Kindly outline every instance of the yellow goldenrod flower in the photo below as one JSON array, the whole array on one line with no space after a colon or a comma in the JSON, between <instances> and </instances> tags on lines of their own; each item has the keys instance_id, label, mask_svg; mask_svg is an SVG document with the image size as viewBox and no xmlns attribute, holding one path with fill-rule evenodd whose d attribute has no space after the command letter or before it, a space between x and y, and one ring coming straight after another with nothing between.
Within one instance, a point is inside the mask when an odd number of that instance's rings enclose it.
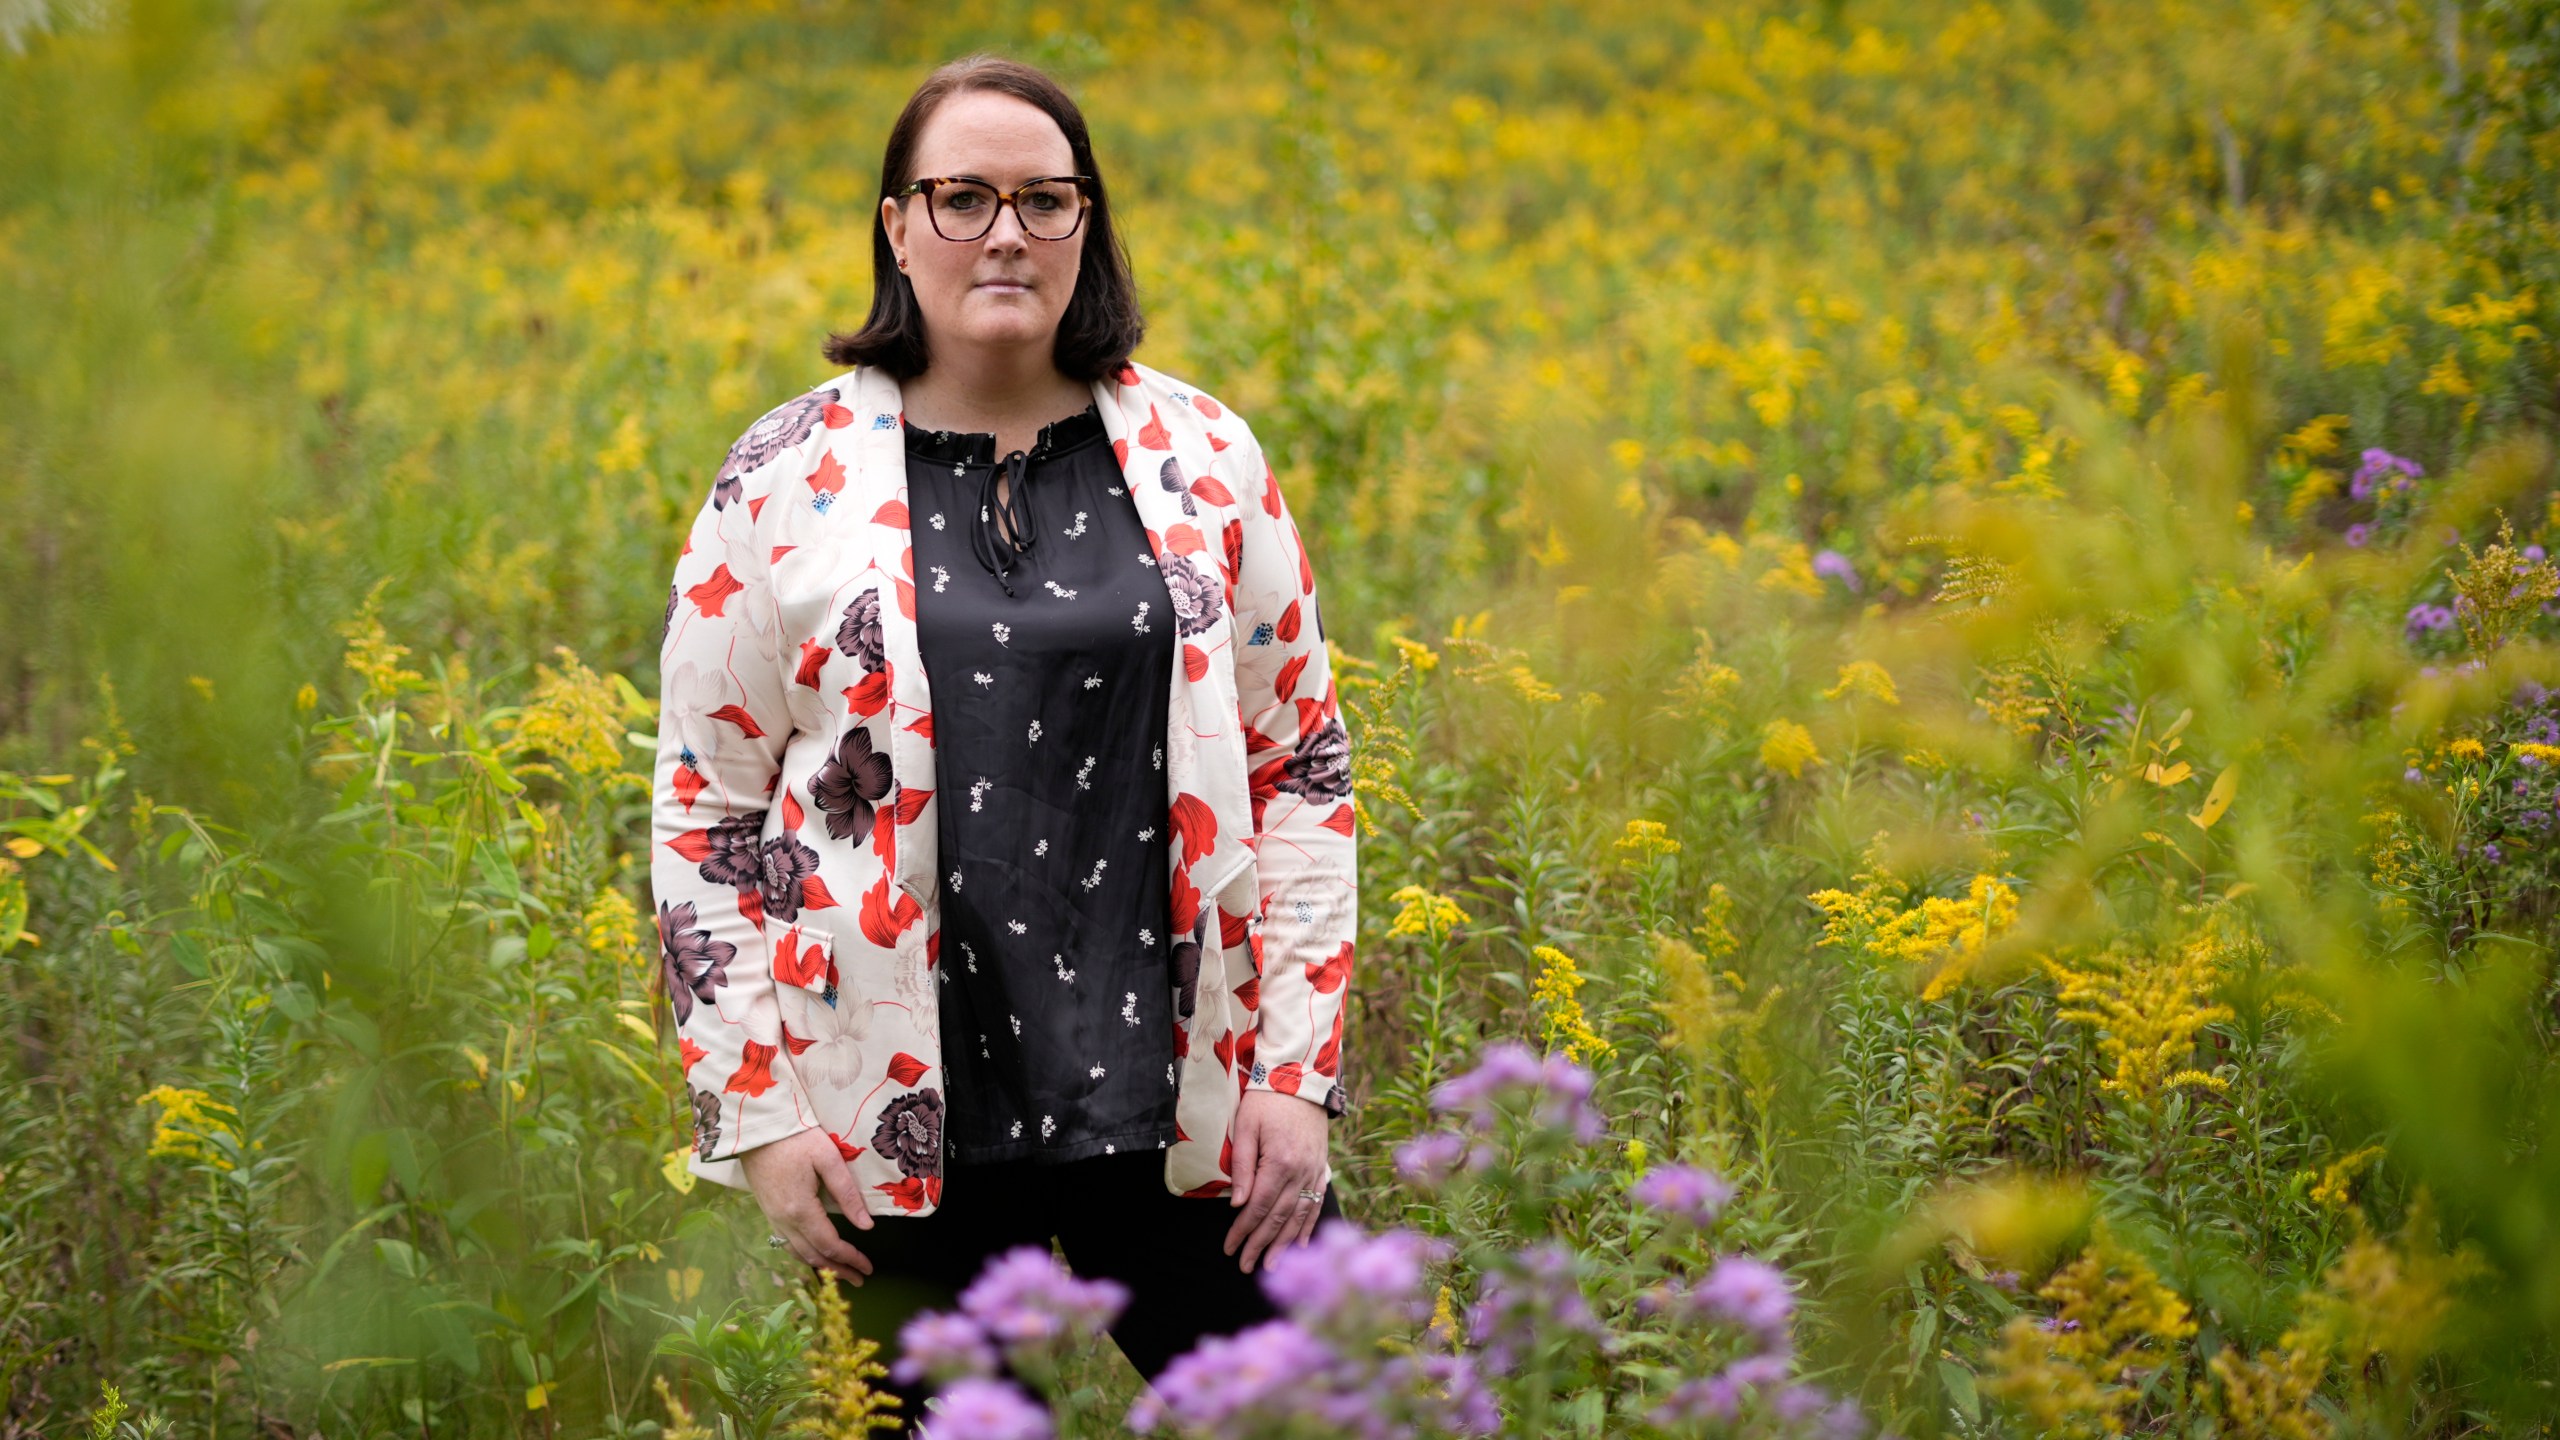
<instances>
[{"instance_id":1,"label":"yellow goldenrod flower","mask_svg":"<svg viewBox=\"0 0 2560 1440\"><path fill-rule=\"evenodd\" d=\"M2088 1024L2100 1032L2099 1050L2115 1062L2115 1074L2100 1083L2106 1089L2145 1097L2182 1083L2222 1090L2224 1081L2181 1066L2205 1026L2232 1018L2233 1010L2210 999L2224 977L2226 956L2240 943L2226 937L2223 924L2213 923L2182 939L2169 957L2108 955L2096 957L2084 968L2073 968L2047 957L2040 957L2063 1006L2057 1017Z\"/></svg>"},{"instance_id":2,"label":"yellow goldenrod flower","mask_svg":"<svg viewBox=\"0 0 2560 1440\"><path fill-rule=\"evenodd\" d=\"M1615 848L1627 853L1624 857L1629 864L1643 864L1660 855L1678 854L1682 849L1681 842L1670 836L1663 822L1632 818L1626 823L1623 834L1614 842Z\"/></svg>"},{"instance_id":3,"label":"yellow goldenrod flower","mask_svg":"<svg viewBox=\"0 0 2560 1440\"><path fill-rule=\"evenodd\" d=\"M1390 896L1402 906L1387 932L1389 938L1411 935L1423 935L1436 940L1467 921L1467 916L1455 901L1417 885L1405 885Z\"/></svg>"},{"instance_id":4,"label":"yellow goldenrod flower","mask_svg":"<svg viewBox=\"0 0 2560 1440\"><path fill-rule=\"evenodd\" d=\"M1965 898L1924 897L1917 907L1905 908L1886 886L1888 878L1880 872L1858 877L1865 882L1856 894L1828 888L1807 897L1827 915L1821 945L1855 946L1874 959L1889 963L1935 966L1923 990L1923 999L1938 1000L1967 978L1991 938L2013 923L2018 905L2015 890L2007 882L1987 874L1974 875Z\"/></svg>"},{"instance_id":5,"label":"yellow goldenrod flower","mask_svg":"<svg viewBox=\"0 0 2560 1440\"><path fill-rule=\"evenodd\" d=\"M1553 703L1561 698L1560 692L1542 680L1527 665L1514 663L1499 673L1518 697L1533 704Z\"/></svg>"},{"instance_id":6,"label":"yellow goldenrod flower","mask_svg":"<svg viewBox=\"0 0 2560 1440\"><path fill-rule=\"evenodd\" d=\"M1691 926L1691 934L1697 938L1700 949L1708 959L1720 960L1738 950L1741 942L1732 929L1734 905L1731 893L1722 882L1712 882L1701 908L1702 924Z\"/></svg>"},{"instance_id":7,"label":"yellow goldenrod flower","mask_svg":"<svg viewBox=\"0 0 2560 1440\"><path fill-rule=\"evenodd\" d=\"M1792 778L1800 777L1806 765L1820 763L1821 758L1811 733L1804 727L1791 721L1780 719L1768 722L1759 754L1760 762L1770 770L1783 773Z\"/></svg>"},{"instance_id":8,"label":"yellow goldenrod flower","mask_svg":"<svg viewBox=\"0 0 2560 1440\"><path fill-rule=\"evenodd\" d=\"M1586 982L1572 957L1552 946L1535 946L1532 955L1542 964L1532 988L1532 1000L1540 1009L1543 1039L1550 1050L1560 1049L1570 1060L1580 1062L1615 1053L1614 1046L1593 1029L1575 993Z\"/></svg>"},{"instance_id":9,"label":"yellow goldenrod flower","mask_svg":"<svg viewBox=\"0 0 2560 1440\"><path fill-rule=\"evenodd\" d=\"M226 1139L236 1148L240 1139L235 1127L215 1114L237 1116L235 1108L212 1099L205 1090L183 1089L163 1084L138 1097L135 1103L160 1105L153 1141L147 1152L148 1156L202 1160L226 1171L234 1168L231 1162L209 1147L216 1136Z\"/></svg>"},{"instance_id":10,"label":"yellow goldenrod flower","mask_svg":"<svg viewBox=\"0 0 2560 1440\"><path fill-rule=\"evenodd\" d=\"M653 960L643 936L640 913L620 887L608 884L599 889L586 911L582 921L585 944L591 954L645 971Z\"/></svg>"},{"instance_id":11,"label":"yellow goldenrod flower","mask_svg":"<svg viewBox=\"0 0 2560 1440\"><path fill-rule=\"evenodd\" d=\"M586 667L567 647L554 647L564 666L558 671L539 663L533 696L515 721L516 747L554 755L582 775L594 775L624 768L626 703L608 680Z\"/></svg>"},{"instance_id":12,"label":"yellow goldenrod flower","mask_svg":"<svg viewBox=\"0 0 2560 1440\"><path fill-rule=\"evenodd\" d=\"M336 630L348 642L344 662L349 670L364 681L368 705L395 695L406 685L423 681L421 673L400 667L399 660L409 653L407 647L391 642L378 614L380 592L389 583L387 578L373 586L355 617L341 623Z\"/></svg>"},{"instance_id":13,"label":"yellow goldenrod flower","mask_svg":"<svg viewBox=\"0 0 2560 1440\"><path fill-rule=\"evenodd\" d=\"M1887 705L1899 705L1899 700L1894 681L1889 672L1875 662L1860 660L1839 668L1837 684L1823 692L1824 698L1831 699L1864 695Z\"/></svg>"},{"instance_id":14,"label":"yellow goldenrod flower","mask_svg":"<svg viewBox=\"0 0 2560 1440\"><path fill-rule=\"evenodd\" d=\"M2092 1242L2079 1258L2056 1272L2036 1293L2059 1308L2051 1318L2021 1313L2005 1325L1982 1389L2024 1410L2032 1434L2094 1436L2122 1434L2121 1416L2137 1402L2142 1380L2168 1362L2176 1343L2196 1333L2188 1307L2136 1253L2118 1243L2102 1220L2094 1225Z\"/></svg>"},{"instance_id":15,"label":"yellow goldenrod flower","mask_svg":"<svg viewBox=\"0 0 2560 1440\"><path fill-rule=\"evenodd\" d=\"M2376 1145L2359 1149L2327 1165L2310 1191L2310 1197L2315 1203L2334 1210L2345 1210L2351 1201L2353 1182L2358 1173L2383 1156L2383 1147Z\"/></svg>"},{"instance_id":16,"label":"yellow goldenrod flower","mask_svg":"<svg viewBox=\"0 0 2560 1440\"><path fill-rule=\"evenodd\" d=\"M1400 636L1392 637L1390 643L1416 671L1427 672L1435 668L1439 662L1439 655L1424 644Z\"/></svg>"},{"instance_id":17,"label":"yellow goldenrod flower","mask_svg":"<svg viewBox=\"0 0 2560 1440\"><path fill-rule=\"evenodd\" d=\"M2486 749L2479 740L2469 737L2463 737L2450 742L2445 748L2445 752L2456 758L2475 761L2486 760Z\"/></svg>"}]
</instances>

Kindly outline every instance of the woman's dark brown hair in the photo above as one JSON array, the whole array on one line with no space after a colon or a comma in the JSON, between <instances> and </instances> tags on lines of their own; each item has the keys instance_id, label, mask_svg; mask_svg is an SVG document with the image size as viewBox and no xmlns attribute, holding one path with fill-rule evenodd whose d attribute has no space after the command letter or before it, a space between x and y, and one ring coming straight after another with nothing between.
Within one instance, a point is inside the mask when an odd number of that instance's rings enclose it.
<instances>
[{"instance_id":1,"label":"woman's dark brown hair","mask_svg":"<svg viewBox=\"0 0 2560 1440\"><path fill-rule=\"evenodd\" d=\"M1054 360L1060 371L1078 380L1095 381L1117 370L1135 350L1145 331L1130 266L1116 233L1102 175L1080 109L1055 81L1037 68L992 55L975 54L949 62L928 76L906 103L887 139L881 173L880 198L891 198L908 183L920 132L941 104L954 95L982 90L1012 96L1039 108L1057 124L1070 144L1076 172L1093 178L1079 277L1054 338ZM830 334L823 353L833 363L875 365L904 381L924 373L930 361L922 313L874 209L874 295L867 321L856 334Z\"/></svg>"}]
</instances>

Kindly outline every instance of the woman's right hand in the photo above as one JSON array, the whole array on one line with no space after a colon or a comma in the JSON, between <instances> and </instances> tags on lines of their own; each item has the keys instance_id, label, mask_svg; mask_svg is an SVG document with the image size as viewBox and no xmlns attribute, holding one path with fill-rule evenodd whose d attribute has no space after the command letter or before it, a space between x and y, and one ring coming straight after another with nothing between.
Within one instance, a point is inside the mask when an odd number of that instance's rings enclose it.
<instances>
[{"instance_id":1,"label":"woman's right hand","mask_svg":"<svg viewBox=\"0 0 2560 1440\"><path fill-rule=\"evenodd\" d=\"M858 1286L873 1268L867 1257L840 1236L818 1196L828 1193L856 1227L868 1231L874 1223L859 1193L849 1165L824 1129L813 1127L795 1135L741 1152L738 1157L749 1186L772 1229L804 1264Z\"/></svg>"}]
</instances>

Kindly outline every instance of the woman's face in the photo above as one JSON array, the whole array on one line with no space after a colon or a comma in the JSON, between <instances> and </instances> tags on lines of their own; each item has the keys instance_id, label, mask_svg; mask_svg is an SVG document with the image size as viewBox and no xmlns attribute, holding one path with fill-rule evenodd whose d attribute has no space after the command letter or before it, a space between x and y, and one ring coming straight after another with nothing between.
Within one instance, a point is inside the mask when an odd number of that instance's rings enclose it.
<instances>
[{"instance_id":1,"label":"woman's face","mask_svg":"<svg viewBox=\"0 0 2560 1440\"><path fill-rule=\"evenodd\" d=\"M1090 216L1063 242L1027 236L1012 205L1003 205L985 236L964 243L945 240L933 229L922 194L883 200L883 221L892 250L902 258L925 324L928 345L939 351L954 345L994 347L1031 346L1046 354L1077 283ZM938 176L972 176L1008 193L1029 179L1076 173L1071 148L1061 129L1043 110L1009 95L975 90L947 98L920 133L910 179Z\"/></svg>"}]
</instances>

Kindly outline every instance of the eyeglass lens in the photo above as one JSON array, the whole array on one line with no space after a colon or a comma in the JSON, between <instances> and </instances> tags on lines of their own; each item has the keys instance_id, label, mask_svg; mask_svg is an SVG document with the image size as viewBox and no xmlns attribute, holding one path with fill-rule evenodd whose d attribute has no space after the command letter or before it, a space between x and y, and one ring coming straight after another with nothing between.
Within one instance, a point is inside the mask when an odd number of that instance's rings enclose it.
<instances>
[{"instance_id":1,"label":"eyeglass lens","mask_svg":"<svg viewBox=\"0 0 2560 1440\"><path fill-rule=\"evenodd\" d=\"M936 231L947 240L962 241L979 239L992 228L1000 197L993 187L972 181L955 181L935 186L930 195L930 216ZM1081 191L1072 183L1054 180L1025 187L1015 196L1014 207L1025 232L1042 239L1065 239L1080 225L1083 209Z\"/></svg>"}]
</instances>

